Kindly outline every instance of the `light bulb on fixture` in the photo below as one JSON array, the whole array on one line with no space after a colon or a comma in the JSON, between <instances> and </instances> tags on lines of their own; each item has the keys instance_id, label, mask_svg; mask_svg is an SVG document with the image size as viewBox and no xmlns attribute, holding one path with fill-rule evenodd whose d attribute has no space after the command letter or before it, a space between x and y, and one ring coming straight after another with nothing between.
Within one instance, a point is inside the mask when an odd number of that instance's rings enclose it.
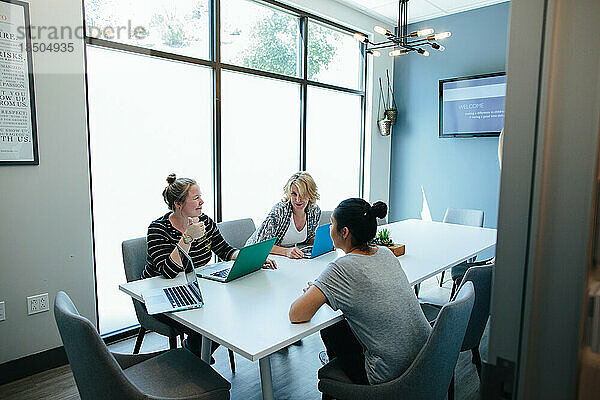
<instances>
[{"instance_id":1,"label":"light bulb on fixture","mask_svg":"<svg viewBox=\"0 0 600 400\"><path fill-rule=\"evenodd\" d=\"M408 50L404 49L393 49L389 54L389 56L398 56L409 53L408 52Z\"/></svg>"},{"instance_id":2,"label":"light bulb on fixture","mask_svg":"<svg viewBox=\"0 0 600 400\"><path fill-rule=\"evenodd\" d=\"M442 33L435 34L434 37L435 40L438 40L447 38L451 36L451 32L440 32Z\"/></svg>"},{"instance_id":3,"label":"light bulb on fixture","mask_svg":"<svg viewBox=\"0 0 600 400\"><path fill-rule=\"evenodd\" d=\"M375 32L380 34L383 35L391 35L391 32L384 28L380 26L375 26L374 29Z\"/></svg>"},{"instance_id":4,"label":"light bulb on fixture","mask_svg":"<svg viewBox=\"0 0 600 400\"><path fill-rule=\"evenodd\" d=\"M410 34L411 37L421 37L433 34L434 33L434 29L428 28L429 29L425 29L419 30Z\"/></svg>"},{"instance_id":5,"label":"light bulb on fixture","mask_svg":"<svg viewBox=\"0 0 600 400\"><path fill-rule=\"evenodd\" d=\"M439 51L444 51L445 49L446 48L442 45L437 44L439 43L432 43L431 45L433 49L435 49Z\"/></svg>"},{"instance_id":6,"label":"light bulb on fixture","mask_svg":"<svg viewBox=\"0 0 600 400\"><path fill-rule=\"evenodd\" d=\"M358 33L354 33L353 37L357 40L364 43L364 42L368 42L367 37L365 35Z\"/></svg>"},{"instance_id":7,"label":"light bulb on fixture","mask_svg":"<svg viewBox=\"0 0 600 400\"><path fill-rule=\"evenodd\" d=\"M420 54L427 57L428 55L429 57L429 52L425 50L419 48L418 47L417 52Z\"/></svg>"},{"instance_id":8,"label":"light bulb on fixture","mask_svg":"<svg viewBox=\"0 0 600 400\"><path fill-rule=\"evenodd\" d=\"M374 57L378 57L382 54L379 51L375 50L373 52L372 50L372 54Z\"/></svg>"}]
</instances>

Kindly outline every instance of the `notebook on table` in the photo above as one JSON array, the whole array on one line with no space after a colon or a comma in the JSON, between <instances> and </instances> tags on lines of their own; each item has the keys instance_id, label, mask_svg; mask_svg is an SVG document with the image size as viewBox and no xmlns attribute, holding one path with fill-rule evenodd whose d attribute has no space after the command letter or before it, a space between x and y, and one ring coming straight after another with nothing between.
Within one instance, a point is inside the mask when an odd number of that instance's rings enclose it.
<instances>
[{"instance_id":1,"label":"notebook on table","mask_svg":"<svg viewBox=\"0 0 600 400\"><path fill-rule=\"evenodd\" d=\"M151 289L142 292L142 296L147 310L150 315L166 312L177 311L202 307L204 303L192 261L189 255L177 244L176 244L182 263L186 280L186 284L173 286L166 286L161 288Z\"/></svg>"},{"instance_id":2,"label":"notebook on table","mask_svg":"<svg viewBox=\"0 0 600 400\"><path fill-rule=\"evenodd\" d=\"M243 247L240 251L237 257L234 261L227 261L214 264L197 272L200 277L226 283L253 272L260 270L263 266L277 238L273 238L268 240Z\"/></svg>"},{"instance_id":3,"label":"notebook on table","mask_svg":"<svg viewBox=\"0 0 600 400\"><path fill-rule=\"evenodd\" d=\"M333 250L334 250L334 246L330 234L330 229L331 223L319 226L316 231L314 241L312 245L300 246L299 247L304 253L304 258L314 258Z\"/></svg>"}]
</instances>

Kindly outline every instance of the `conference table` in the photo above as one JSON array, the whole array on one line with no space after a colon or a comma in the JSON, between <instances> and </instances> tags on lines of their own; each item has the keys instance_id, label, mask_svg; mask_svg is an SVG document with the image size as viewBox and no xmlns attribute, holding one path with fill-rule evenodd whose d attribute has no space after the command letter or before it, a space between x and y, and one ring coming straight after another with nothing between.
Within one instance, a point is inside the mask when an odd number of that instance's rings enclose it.
<instances>
[{"instance_id":1,"label":"conference table","mask_svg":"<svg viewBox=\"0 0 600 400\"><path fill-rule=\"evenodd\" d=\"M198 279L205 303L202 308L171 313L165 315L202 335L202 360L209 363L211 342L215 341L252 361L259 361L263 399L268 400L274 399L270 360L270 355L301 339L321 330L343 319L341 311L334 311L327 305L321 307L309 322L298 324L289 323L288 313L291 303L302 294L308 282L318 277L328 263L343 255L343 251L337 250L315 258L297 260L279 256L270 256L277 261L278 268L274 270L263 269L230 282L224 283L203 279ZM416 285L433 276L494 246L496 241L496 230L435 222L410 219L380 226L389 230L394 242L406 244L406 252L399 259L411 285ZM172 280L157 277L120 284L119 289L138 300L143 301L141 293L148 289L185 283L182 273Z\"/></svg>"}]
</instances>

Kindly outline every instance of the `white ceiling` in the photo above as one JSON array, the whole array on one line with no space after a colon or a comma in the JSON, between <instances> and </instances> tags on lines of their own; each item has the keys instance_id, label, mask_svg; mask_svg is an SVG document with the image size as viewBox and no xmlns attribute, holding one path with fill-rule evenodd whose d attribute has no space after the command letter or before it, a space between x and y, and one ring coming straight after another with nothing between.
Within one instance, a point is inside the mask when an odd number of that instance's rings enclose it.
<instances>
[{"instance_id":1,"label":"white ceiling","mask_svg":"<svg viewBox=\"0 0 600 400\"><path fill-rule=\"evenodd\" d=\"M508 1L509 0L408 0L408 15L409 23L412 23L439 17ZM397 26L399 0L334 0L358 10L374 18L387 22L393 26Z\"/></svg>"}]
</instances>

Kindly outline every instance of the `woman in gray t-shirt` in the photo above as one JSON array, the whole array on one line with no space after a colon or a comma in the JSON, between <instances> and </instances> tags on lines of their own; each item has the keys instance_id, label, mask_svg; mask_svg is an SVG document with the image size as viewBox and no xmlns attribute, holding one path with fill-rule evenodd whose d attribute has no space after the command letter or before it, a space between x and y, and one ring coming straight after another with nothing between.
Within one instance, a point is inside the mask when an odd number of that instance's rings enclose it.
<instances>
[{"instance_id":1,"label":"woman in gray t-shirt","mask_svg":"<svg viewBox=\"0 0 600 400\"><path fill-rule=\"evenodd\" d=\"M291 305L289 314L291 323L307 322L325 302L335 310L341 309L346 319L320 332L330 359L337 357L347 376L356 383L373 384L389 381L401 375L410 365L426 341L431 330L398 260L389 249L370 245L369 241L374 238L377 230L376 217L383 218L387 212L387 205L378 201L372 206L363 199L353 198L342 201L335 209L332 216L331 234L335 247L343 250L347 254L330 263L314 283L309 285L304 294Z\"/></svg>"}]
</instances>

